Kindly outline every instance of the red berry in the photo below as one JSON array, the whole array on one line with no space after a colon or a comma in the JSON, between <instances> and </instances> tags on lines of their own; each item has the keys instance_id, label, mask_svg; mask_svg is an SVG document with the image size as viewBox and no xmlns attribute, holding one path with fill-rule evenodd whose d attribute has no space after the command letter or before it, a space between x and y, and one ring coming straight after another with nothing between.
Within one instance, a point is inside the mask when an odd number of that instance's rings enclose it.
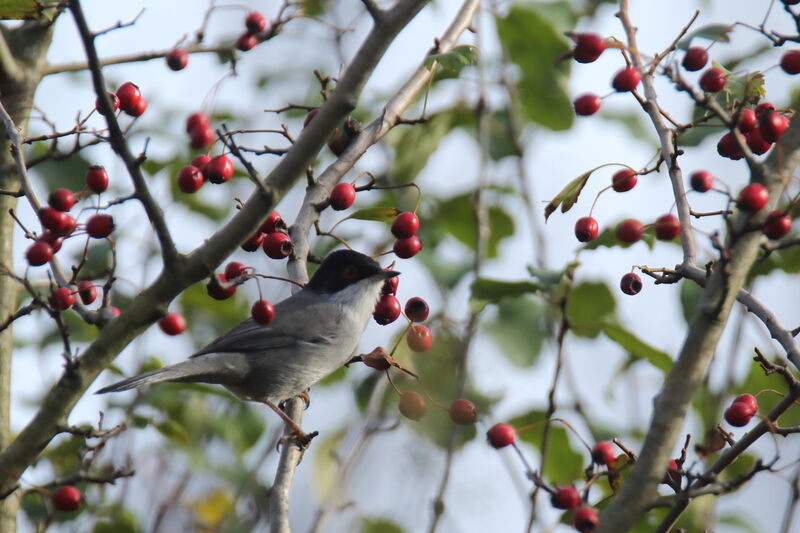
<instances>
[{"instance_id":1,"label":"red berry","mask_svg":"<svg viewBox=\"0 0 800 533\"><path fill-rule=\"evenodd\" d=\"M598 464L605 465L613 464L617 456L615 452L614 446L611 442L605 441L601 441L596 443L591 452L593 461Z\"/></svg>"},{"instance_id":2,"label":"red berry","mask_svg":"<svg viewBox=\"0 0 800 533\"><path fill-rule=\"evenodd\" d=\"M75 298L71 289L65 287L54 290L49 299L50 303L56 308L62 310L70 309L75 302Z\"/></svg>"},{"instance_id":3,"label":"red berry","mask_svg":"<svg viewBox=\"0 0 800 533\"><path fill-rule=\"evenodd\" d=\"M188 62L188 55L186 51L180 48L176 48L168 53L165 57L166 62L169 68L174 71L179 71L183 69L187 66Z\"/></svg>"},{"instance_id":4,"label":"red berry","mask_svg":"<svg viewBox=\"0 0 800 533\"><path fill-rule=\"evenodd\" d=\"M734 160L738 160L744 157L744 154L742 150L731 132L724 134L717 145L717 152L722 156Z\"/></svg>"},{"instance_id":5,"label":"red berry","mask_svg":"<svg viewBox=\"0 0 800 533\"><path fill-rule=\"evenodd\" d=\"M97 165L91 165L87 171L86 178L87 187L95 193L99 194L107 190L109 183L109 178L107 173L103 166Z\"/></svg>"},{"instance_id":6,"label":"red berry","mask_svg":"<svg viewBox=\"0 0 800 533\"><path fill-rule=\"evenodd\" d=\"M241 245L241 248L245 251L250 252L254 252L262 246L265 236L262 232L257 232Z\"/></svg>"},{"instance_id":7,"label":"red berry","mask_svg":"<svg viewBox=\"0 0 800 533\"><path fill-rule=\"evenodd\" d=\"M181 334L186 329L186 320L183 315L176 313L169 313L157 322L161 330L168 335L173 336Z\"/></svg>"},{"instance_id":8,"label":"red berry","mask_svg":"<svg viewBox=\"0 0 800 533\"><path fill-rule=\"evenodd\" d=\"M741 427L747 425L753 416L750 406L744 402L734 402L725 410L724 415L725 420L732 426Z\"/></svg>"},{"instance_id":9,"label":"red berry","mask_svg":"<svg viewBox=\"0 0 800 533\"><path fill-rule=\"evenodd\" d=\"M643 287L642 282L640 278L637 274L633 273L626 273L621 279L620 284L620 288L622 292L628 295L635 295L639 293Z\"/></svg>"},{"instance_id":10,"label":"red berry","mask_svg":"<svg viewBox=\"0 0 800 533\"><path fill-rule=\"evenodd\" d=\"M63 237L57 234L50 231L46 231L41 234L37 240L46 243L52 247L52 252L56 253L60 250L63 241Z\"/></svg>"},{"instance_id":11,"label":"red berry","mask_svg":"<svg viewBox=\"0 0 800 533\"><path fill-rule=\"evenodd\" d=\"M235 261L230 261L226 266L224 270L225 275L228 280L232 280L246 274L247 267L243 264Z\"/></svg>"},{"instance_id":12,"label":"red berry","mask_svg":"<svg viewBox=\"0 0 800 533\"><path fill-rule=\"evenodd\" d=\"M770 213L767 218L763 231L767 237L773 240L778 240L788 234L791 229L792 223L791 217L786 212L779 210L777 210Z\"/></svg>"},{"instance_id":13,"label":"red berry","mask_svg":"<svg viewBox=\"0 0 800 533\"><path fill-rule=\"evenodd\" d=\"M248 51L255 47L258 43L258 38L254 35L250 33L243 33L236 39L235 43L235 47L241 51Z\"/></svg>"},{"instance_id":14,"label":"red berry","mask_svg":"<svg viewBox=\"0 0 800 533\"><path fill-rule=\"evenodd\" d=\"M40 266L49 262L53 255L53 249L49 243L38 241L30 246L26 252L26 259L31 266Z\"/></svg>"},{"instance_id":15,"label":"red berry","mask_svg":"<svg viewBox=\"0 0 800 533\"><path fill-rule=\"evenodd\" d=\"M464 398L460 399L457 399L452 402L449 411L450 418L453 422L460 425L469 425L474 424L477 420L477 409L473 402Z\"/></svg>"},{"instance_id":16,"label":"red berry","mask_svg":"<svg viewBox=\"0 0 800 533\"><path fill-rule=\"evenodd\" d=\"M320 110L320 108L314 108L309 111L304 119L303 126L303 128L307 127L308 125L318 113Z\"/></svg>"},{"instance_id":17,"label":"red berry","mask_svg":"<svg viewBox=\"0 0 800 533\"><path fill-rule=\"evenodd\" d=\"M419 297L411 297L406 303L404 310L407 317L413 322L421 322L427 319L429 312L429 307L426 301Z\"/></svg>"},{"instance_id":18,"label":"red berry","mask_svg":"<svg viewBox=\"0 0 800 533\"><path fill-rule=\"evenodd\" d=\"M68 235L74 230L76 223L73 217L63 211L59 211L49 206L40 209L38 215L43 227L60 236Z\"/></svg>"},{"instance_id":19,"label":"red berry","mask_svg":"<svg viewBox=\"0 0 800 533\"><path fill-rule=\"evenodd\" d=\"M61 486L51 495L51 500L55 508L61 511L69 512L77 510L80 506L81 500L82 499L80 491L76 488L72 486Z\"/></svg>"},{"instance_id":20,"label":"red berry","mask_svg":"<svg viewBox=\"0 0 800 533\"><path fill-rule=\"evenodd\" d=\"M130 116L134 117L138 117L142 115L146 111L148 104L147 100L142 97L133 108L125 110L123 111Z\"/></svg>"},{"instance_id":21,"label":"red berry","mask_svg":"<svg viewBox=\"0 0 800 533\"><path fill-rule=\"evenodd\" d=\"M88 305L92 303L96 300L97 296L97 292L96 288L92 282L88 280L79 281L77 285L79 297L84 305Z\"/></svg>"},{"instance_id":22,"label":"red berry","mask_svg":"<svg viewBox=\"0 0 800 533\"><path fill-rule=\"evenodd\" d=\"M590 63L596 61L606 48L606 44L602 37L594 33L581 33L576 36L576 45L573 54L576 61L580 63Z\"/></svg>"},{"instance_id":23,"label":"red berry","mask_svg":"<svg viewBox=\"0 0 800 533\"><path fill-rule=\"evenodd\" d=\"M800 73L800 50L790 50L785 52L781 59L780 64L781 68L787 73L793 75Z\"/></svg>"},{"instance_id":24,"label":"red berry","mask_svg":"<svg viewBox=\"0 0 800 533\"><path fill-rule=\"evenodd\" d=\"M619 224L616 229L616 235L619 240L626 243L635 243L641 239L644 229L643 225L637 219L626 219Z\"/></svg>"},{"instance_id":25,"label":"red berry","mask_svg":"<svg viewBox=\"0 0 800 533\"><path fill-rule=\"evenodd\" d=\"M69 211L76 202L77 198L75 194L67 189L57 189L48 195L48 204L56 210L65 212Z\"/></svg>"},{"instance_id":26,"label":"red berry","mask_svg":"<svg viewBox=\"0 0 800 533\"><path fill-rule=\"evenodd\" d=\"M224 300L232 296L236 291L236 285L232 285L228 287L222 287L228 281L223 272L212 277L206 286L208 295L217 300Z\"/></svg>"},{"instance_id":27,"label":"red berry","mask_svg":"<svg viewBox=\"0 0 800 533\"><path fill-rule=\"evenodd\" d=\"M289 256L293 251L293 244L289 236L284 233L274 232L266 235L264 238L262 247L267 256L273 259L283 259Z\"/></svg>"},{"instance_id":28,"label":"red berry","mask_svg":"<svg viewBox=\"0 0 800 533\"><path fill-rule=\"evenodd\" d=\"M755 128L747 133L745 136L746 143L752 152L757 155L761 155L767 152L771 148L772 144L764 140L762 136L760 128Z\"/></svg>"},{"instance_id":29,"label":"red berry","mask_svg":"<svg viewBox=\"0 0 800 533\"><path fill-rule=\"evenodd\" d=\"M267 23L265 17L259 12L251 12L246 15L245 21L245 25L248 32L254 34L262 32L266 29L266 25Z\"/></svg>"},{"instance_id":30,"label":"red berry","mask_svg":"<svg viewBox=\"0 0 800 533\"><path fill-rule=\"evenodd\" d=\"M396 240L393 246L393 251L398 258L405 259L411 258L416 255L422 248L422 244L419 238L415 235L408 238Z\"/></svg>"},{"instance_id":31,"label":"red berry","mask_svg":"<svg viewBox=\"0 0 800 533\"><path fill-rule=\"evenodd\" d=\"M757 125L757 118L754 110L749 109L745 109L741 111L739 119L737 124L740 131L745 134L754 129Z\"/></svg>"},{"instance_id":32,"label":"red berry","mask_svg":"<svg viewBox=\"0 0 800 533\"><path fill-rule=\"evenodd\" d=\"M487 432L487 438L491 446L498 449L510 445L514 443L516 439L516 432L512 426L504 423L498 423L491 427Z\"/></svg>"},{"instance_id":33,"label":"red berry","mask_svg":"<svg viewBox=\"0 0 800 533\"><path fill-rule=\"evenodd\" d=\"M700 170L692 173L690 177L690 184L693 190L700 192L706 192L713 187L714 178L708 171Z\"/></svg>"},{"instance_id":34,"label":"red berry","mask_svg":"<svg viewBox=\"0 0 800 533\"><path fill-rule=\"evenodd\" d=\"M588 242L596 238L599 230L598 222L593 217L582 217L577 220L574 231L577 238L580 242Z\"/></svg>"},{"instance_id":35,"label":"red berry","mask_svg":"<svg viewBox=\"0 0 800 533\"><path fill-rule=\"evenodd\" d=\"M120 103L119 99L116 94L111 92L107 92L109 98L113 109L115 111L120 108ZM95 107L99 114L103 114L103 112L100 105L100 101L98 96L95 103Z\"/></svg>"},{"instance_id":36,"label":"red berry","mask_svg":"<svg viewBox=\"0 0 800 533\"><path fill-rule=\"evenodd\" d=\"M774 111L771 111L760 117L759 124L759 130L764 140L771 143L777 142L783 133L787 128L789 124L789 119L781 114Z\"/></svg>"},{"instance_id":37,"label":"red berry","mask_svg":"<svg viewBox=\"0 0 800 533\"><path fill-rule=\"evenodd\" d=\"M256 323L263 324L267 324L273 320L275 312L273 304L263 299L260 299L255 302L251 308L251 316Z\"/></svg>"},{"instance_id":38,"label":"red berry","mask_svg":"<svg viewBox=\"0 0 800 533\"><path fill-rule=\"evenodd\" d=\"M204 182L203 174L200 169L192 165L181 167L177 180L178 187L183 192L189 194L198 191L202 186Z\"/></svg>"},{"instance_id":39,"label":"red berry","mask_svg":"<svg viewBox=\"0 0 800 533\"><path fill-rule=\"evenodd\" d=\"M125 82L116 90L116 95L119 99L121 109L127 112L136 108L142 98L140 90L136 85L130 82Z\"/></svg>"},{"instance_id":40,"label":"red berry","mask_svg":"<svg viewBox=\"0 0 800 533\"><path fill-rule=\"evenodd\" d=\"M656 239L668 241L675 239L680 233L680 223L677 217L671 214L665 214L656 219L655 226Z\"/></svg>"},{"instance_id":41,"label":"red berry","mask_svg":"<svg viewBox=\"0 0 800 533\"><path fill-rule=\"evenodd\" d=\"M687 49L682 62L682 66L688 71L697 71L703 68L707 64L708 58L708 54L705 48L701 47L691 47Z\"/></svg>"},{"instance_id":42,"label":"red berry","mask_svg":"<svg viewBox=\"0 0 800 533\"><path fill-rule=\"evenodd\" d=\"M615 192L625 192L630 190L637 184L637 175L632 169L625 168L616 172L612 177L612 187Z\"/></svg>"},{"instance_id":43,"label":"red berry","mask_svg":"<svg viewBox=\"0 0 800 533\"><path fill-rule=\"evenodd\" d=\"M734 399L732 403L742 403L747 405L750 414L753 415L758 412L758 404L757 400L754 395L748 394L743 394L738 396Z\"/></svg>"},{"instance_id":44,"label":"red berry","mask_svg":"<svg viewBox=\"0 0 800 533\"><path fill-rule=\"evenodd\" d=\"M203 170L204 175L211 183L220 184L229 181L233 174L234 170L233 162L226 155L219 155L212 158L205 166Z\"/></svg>"},{"instance_id":45,"label":"red berry","mask_svg":"<svg viewBox=\"0 0 800 533\"><path fill-rule=\"evenodd\" d=\"M386 279L382 287L382 294L396 294L399 283L399 278L400 277L396 276L391 278Z\"/></svg>"},{"instance_id":46,"label":"red berry","mask_svg":"<svg viewBox=\"0 0 800 533\"><path fill-rule=\"evenodd\" d=\"M399 403L399 411L406 417L416 421L422 418L426 411L427 410L424 398L418 393L414 391L406 391L401 395Z\"/></svg>"},{"instance_id":47,"label":"red berry","mask_svg":"<svg viewBox=\"0 0 800 533\"><path fill-rule=\"evenodd\" d=\"M419 352L423 352L429 350L432 344L432 334L428 328L422 325L412 325L408 330L406 337L407 344L412 351Z\"/></svg>"},{"instance_id":48,"label":"red berry","mask_svg":"<svg viewBox=\"0 0 800 533\"><path fill-rule=\"evenodd\" d=\"M755 183L751 183L741 190L737 199L737 204L740 209L749 212L754 213L762 209L767 204L769 197L768 191L765 186Z\"/></svg>"},{"instance_id":49,"label":"red berry","mask_svg":"<svg viewBox=\"0 0 800 533\"><path fill-rule=\"evenodd\" d=\"M637 86L641 80L641 76L639 72L635 67L630 66L624 68L617 72L612 81L612 87L619 92L624 92L633 91Z\"/></svg>"},{"instance_id":50,"label":"red berry","mask_svg":"<svg viewBox=\"0 0 800 533\"><path fill-rule=\"evenodd\" d=\"M208 155L204 154L199 154L194 157L190 164L191 165L202 171L205 166L211 159Z\"/></svg>"},{"instance_id":51,"label":"red berry","mask_svg":"<svg viewBox=\"0 0 800 533\"><path fill-rule=\"evenodd\" d=\"M387 325L395 321L401 315L401 306L396 296L389 294L383 294L374 308L373 317L376 322L381 325Z\"/></svg>"},{"instance_id":52,"label":"red berry","mask_svg":"<svg viewBox=\"0 0 800 533\"><path fill-rule=\"evenodd\" d=\"M408 238L416 234L419 228L419 220L416 214L412 212L402 212L394 220L391 226L391 231L394 236L399 239L403 239Z\"/></svg>"},{"instance_id":53,"label":"red berry","mask_svg":"<svg viewBox=\"0 0 800 533\"><path fill-rule=\"evenodd\" d=\"M205 148L213 142L215 138L215 134L210 125L206 124L207 125L201 125L190 131L190 143L192 147L200 149Z\"/></svg>"},{"instance_id":54,"label":"red berry","mask_svg":"<svg viewBox=\"0 0 800 533\"><path fill-rule=\"evenodd\" d=\"M199 127L206 127L210 126L210 120L204 113L200 112L195 112L188 116L186 122L185 130L187 134L190 134L191 132Z\"/></svg>"},{"instance_id":55,"label":"red berry","mask_svg":"<svg viewBox=\"0 0 800 533\"><path fill-rule=\"evenodd\" d=\"M667 474L672 480L678 482L681 478L681 474L676 460L670 459L668 465Z\"/></svg>"},{"instance_id":56,"label":"red berry","mask_svg":"<svg viewBox=\"0 0 800 533\"><path fill-rule=\"evenodd\" d=\"M355 187L349 183L338 183L333 189L330 196L330 203L333 210L340 211L349 208L354 202L356 194Z\"/></svg>"},{"instance_id":57,"label":"red berry","mask_svg":"<svg viewBox=\"0 0 800 533\"><path fill-rule=\"evenodd\" d=\"M573 523L575 529L582 533L590 533L596 528L599 523L599 519L596 511L590 507L581 507L576 511Z\"/></svg>"},{"instance_id":58,"label":"red berry","mask_svg":"<svg viewBox=\"0 0 800 533\"><path fill-rule=\"evenodd\" d=\"M767 102L763 102L756 106L755 113L756 117L759 119L768 112L776 110L774 104Z\"/></svg>"},{"instance_id":59,"label":"red berry","mask_svg":"<svg viewBox=\"0 0 800 533\"><path fill-rule=\"evenodd\" d=\"M280 213L276 211L272 211L265 220L260 227L259 231L266 234L272 233L282 229L286 229L286 226L283 222Z\"/></svg>"},{"instance_id":60,"label":"red berry","mask_svg":"<svg viewBox=\"0 0 800 533\"><path fill-rule=\"evenodd\" d=\"M564 485L566 486L557 487L551 498L551 503L555 508L562 509L571 509L579 506L581 502L581 498L579 493L575 487L571 485Z\"/></svg>"},{"instance_id":61,"label":"red berry","mask_svg":"<svg viewBox=\"0 0 800 533\"><path fill-rule=\"evenodd\" d=\"M589 93L580 96L575 99L573 105L576 114L582 116L590 116L597 112L601 106L602 100L599 96Z\"/></svg>"},{"instance_id":62,"label":"red berry","mask_svg":"<svg viewBox=\"0 0 800 533\"><path fill-rule=\"evenodd\" d=\"M712 93L720 91L725 87L726 81L726 76L725 72L717 68L709 68L702 75L699 82L701 88L706 92Z\"/></svg>"},{"instance_id":63,"label":"red berry","mask_svg":"<svg viewBox=\"0 0 800 533\"><path fill-rule=\"evenodd\" d=\"M105 238L113 232L114 227L113 216L106 214L95 214L86 222L86 230L90 237L95 238Z\"/></svg>"}]
</instances>

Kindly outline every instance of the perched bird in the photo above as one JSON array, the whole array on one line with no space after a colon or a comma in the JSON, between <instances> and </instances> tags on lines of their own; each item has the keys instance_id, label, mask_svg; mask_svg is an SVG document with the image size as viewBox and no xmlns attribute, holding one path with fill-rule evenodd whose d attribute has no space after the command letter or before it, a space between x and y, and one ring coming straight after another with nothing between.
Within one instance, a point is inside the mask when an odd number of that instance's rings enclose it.
<instances>
[{"instance_id":1,"label":"perched bird","mask_svg":"<svg viewBox=\"0 0 800 533\"><path fill-rule=\"evenodd\" d=\"M377 261L363 254L350 250L339 250L329 254L303 289L275 305L275 318L270 323L263 325L247 319L219 337L185 361L123 380L98 390L97 394L129 390L146 384L162 382L197 382L223 385L242 399L265 403L274 410L293 428L296 438L311 440L276 404L300 394L347 362L356 348L371 316L385 280L398 275L397 271L383 270Z\"/></svg>"}]
</instances>

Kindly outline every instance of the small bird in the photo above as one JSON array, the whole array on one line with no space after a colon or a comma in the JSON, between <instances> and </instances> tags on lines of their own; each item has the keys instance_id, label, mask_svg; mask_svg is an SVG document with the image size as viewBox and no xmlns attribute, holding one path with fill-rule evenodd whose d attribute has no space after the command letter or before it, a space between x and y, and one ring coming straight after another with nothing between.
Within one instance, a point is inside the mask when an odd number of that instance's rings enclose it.
<instances>
[{"instance_id":1,"label":"small bird","mask_svg":"<svg viewBox=\"0 0 800 533\"><path fill-rule=\"evenodd\" d=\"M275 319L264 326L248 318L182 362L123 380L98 390L96 394L129 390L149 383L168 382L196 382L222 385L244 400L265 403L292 427L297 442L308 442L316 433L307 436L276 404L299 395L349 361L372 314L386 279L399 275L396 271L382 269L378 262L366 255L350 250L339 250L329 254L302 290L275 305Z\"/></svg>"}]
</instances>

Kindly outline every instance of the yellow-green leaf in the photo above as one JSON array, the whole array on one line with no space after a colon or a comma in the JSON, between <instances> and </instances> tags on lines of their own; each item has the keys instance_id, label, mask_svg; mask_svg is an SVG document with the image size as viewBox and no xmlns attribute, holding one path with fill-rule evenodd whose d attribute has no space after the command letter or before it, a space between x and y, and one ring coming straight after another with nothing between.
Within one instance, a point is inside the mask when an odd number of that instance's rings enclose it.
<instances>
[{"instance_id":1,"label":"yellow-green leaf","mask_svg":"<svg viewBox=\"0 0 800 533\"><path fill-rule=\"evenodd\" d=\"M37 0L0 0L0 20L36 19L41 17L42 11L42 6Z\"/></svg>"}]
</instances>

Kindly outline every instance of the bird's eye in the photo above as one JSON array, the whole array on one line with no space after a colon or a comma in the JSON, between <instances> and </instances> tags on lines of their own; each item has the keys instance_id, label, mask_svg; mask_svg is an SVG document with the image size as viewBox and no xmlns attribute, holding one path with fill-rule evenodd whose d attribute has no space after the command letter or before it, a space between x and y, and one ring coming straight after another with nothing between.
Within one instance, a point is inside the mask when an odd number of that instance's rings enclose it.
<instances>
[{"instance_id":1,"label":"bird's eye","mask_svg":"<svg viewBox=\"0 0 800 533\"><path fill-rule=\"evenodd\" d=\"M359 272L358 268L352 265L347 265L342 272L343 277L348 280L354 280L358 278Z\"/></svg>"}]
</instances>

